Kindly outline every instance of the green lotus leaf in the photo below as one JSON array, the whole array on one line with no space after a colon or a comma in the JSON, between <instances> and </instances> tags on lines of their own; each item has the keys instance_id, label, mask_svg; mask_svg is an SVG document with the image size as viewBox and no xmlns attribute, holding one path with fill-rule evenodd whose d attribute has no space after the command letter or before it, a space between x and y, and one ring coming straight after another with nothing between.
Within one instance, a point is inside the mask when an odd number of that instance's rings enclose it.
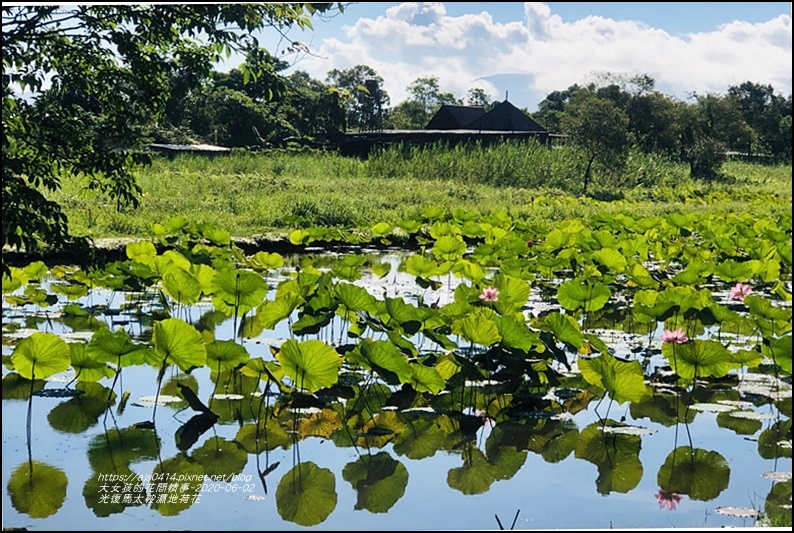
<instances>
[{"instance_id":1,"label":"green lotus leaf","mask_svg":"<svg viewBox=\"0 0 794 533\"><path fill-rule=\"evenodd\" d=\"M662 352L675 373L680 377L688 380L697 377L724 377L731 369L738 368L731 355L722 343L712 340L696 339L684 344L666 343L662 345Z\"/></svg>"},{"instance_id":2,"label":"green lotus leaf","mask_svg":"<svg viewBox=\"0 0 794 533\"><path fill-rule=\"evenodd\" d=\"M438 238L432 249L433 255L437 258L446 261L454 261L460 258L466 251L466 245L462 238L458 236L445 235Z\"/></svg>"},{"instance_id":3,"label":"green lotus leaf","mask_svg":"<svg viewBox=\"0 0 794 533\"><path fill-rule=\"evenodd\" d=\"M311 241L311 233L305 230L301 229L297 229L290 233L289 238L290 243L294 245L308 245Z\"/></svg>"},{"instance_id":4,"label":"green lotus leaf","mask_svg":"<svg viewBox=\"0 0 794 533\"><path fill-rule=\"evenodd\" d=\"M501 337L501 344L507 347L520 350L527 354L533 347L542 346L539 336L534 332L523 322L511 316L499 316L494 319Z\"/></svg>"},{"instance_id":5,"label":"green lotus leaf","mask_svg":"<svg viewBox=\"0 0 794 533\"><path fill-rule=\"evenodd\" d=\"M716 420L719 427L729 429L740 435L753 435L759 431L763 426L762 421L750 418L742 418L734 416L732 412L723 412L717 414Z\"/></svg>"},{"instance_id":6,"label":"green lotus leaf","mask_svg":"<svg viewBox=\"0 0 794 533\"><path fill-rule=\"evenodd\" d=\"M578 361L580 371L587 382L606 391L612 399L621 404L627 401L632 402L640 402L647 394L647 389L644 380L644 374L639 361L626 361L613 356L607 352L600 355L592 358L580 357Z\"/></svg>"},{"instance_id":7,"label":"green lotus leaf","mask_svg":"<svg viewBox=\"0 0 794 533\"><path fill-rule=\"evenodd\" d=\"M155 246L151 241L135 241L127 244L125 249L127 257L132 260L143 264L152 267L154 266L154 259L157 254Z\"/></svg>"},{"instance_id":8,"label":"green lotus leaf","mask_svg":"<svg viewBox=\"0 0 794 533\"><path fill-rule=\"evenodd\" d=\"M191 325L179 318L170 318L155 323L153 327L153 345L161 360L175 364L182 370L186 372L194 368L199 368L205 365L207 358L207 351L201 334Z\"/></svg>"},{"instance_id":9,"label":"green lotus leaf","mask_svg":"<svg viewBox=\"0 0 794 533\"><path fill-rule=\"evenodd\" d=\"M387 235L391 232L391 225L385 222L379 222L371 227L370 231L371 231L373 237L380 238L378 237L383 237Z\"/></svg>"},{"instance_id":10,"label":"green lotus leaf","mask_svg":"<svg viewBox=\"0 0 794 533\"><path fill-rule=\"evenodd\" d=\"M774 306L771 301L759 295L751 294L744 298L744 304L748 307L750 314L756 317L774 321L791 321L792 315L791 308L785 309Z\"/></svg>"},{"instance_id":11,"label":"green lotus leaf","mask_svg":"<svg viewBox=\"0 0 794 533\"><path fill-rule=\"evenodd\" d=\"M267 293L268 287L266 282L261 275L254 272L231 269L217 270L213 279L213 304L217 309L230 315L234 313L239 315L244 314L258 306L264 299Z\"/></svg>"},{"instance_id":12,"label":"green lotus leaf","mask_svg":"<svg viewBox=\"0 0 794 533\"><path fill-rule=\"evenodd\" d=\"M310 462L299 463L283 476L277 487L275 496L277 510L282 519L307 527L315 526L322 523L335 509L337 502L337 495L335 491L335 477L331 470L318 467L315 463Z\"/></svg>"},{"instance_id":13,"label":"green lotus leaf","mask_svg":"<svg viewBox=\"0 0 794 533\"><path fill-rule=\"evenodd\" d=\"M466 259L459 259L453 266L450 272L456 276L477 282L482 280L485 278L486 274L481 266Z\"/></svg>"},{"instance_id":14,"label":"green lotus leaf","mask_svg":"<svg viewBox=\"0 0 794 533\"><path fill-rule=\"evenodd\" d=\"M356 510L365 509L373 513L387 513L404 494L408 483L408 471L404 465L394 459L386 452L380 452L376 454L364 456L357 461L346 465L342 472L343 478L350 483L357 495Z\"/></svg>"},{"instance_id":15,"label":"green lotus leaf","mask_svg":"<svg viewBox=\"0 0 794 533\"><path fill-rule=\"evenodd\" d=\"M560 228L550 231L544 241L543 248L549 251L554 251L570 247L574 245L576 241L576 234L569 232L563 232Z\"/></svg>"},{"instance_id":16,"label":"green lotus leaf","mask_svg":"<svg viewBox=\"0 0 794 533\"><path fill-rule=\"evenodd\" d=\"M190 273L181 269L171 269L163 277L162 287L165 293L178 303L185 305L192 305L196 303L200 297L202 292L202 288L200 282Z\"/></svg>"},{"instance_id":17,"label":"green lotus leaf","mask_svg":"<svg viewBox=\"0 0 794 533\"><path fill-rule=\"evenodd\" d=\"M732 259L728 259L719 263L718 263L713 266L714 273L720 277L725 282L745 281L751 278L754 274L752 266L746 262L740 262Z\"/></svg>"},{"instance_id":18,"label":"green lotus leaf","mask_svg":"<svg viewBox=\"0 0 794 533\"><path fill-rule=\"evenodd\" d=\"M724 490L728 487L730 476L730 468L725 458L716 451L709 451L685 446L674 449L667 457L657 474L657 482L662 489L679 494L687 494L692 500L709 501L714 499Z\"/></svg>"},{"instance_id":19,"label":"green lotus leaf","mask_svg":"<svg viewBox=\"0 0 794 533\"><path fill-rule=\"evenodd\" d=\"M519 308L525 305L529 299L530 291L530 286L525 280L502 274L495 276L494 285L499 291L499 302L509 303L515 307Z\"/></svg>"},{"instance_id":20,"label":"green lotus leaf","mask_svg":"<svg viewBox=\"0 0 794 533\"><path fill-rule=\"evenodd\" d=\"M33 334L19 341L11 356L11 361L16 371L26 379L43 379L68 369L70 364L70 349L65 340L50 332L34 332Z\"/></svg>"},{"instance_id":21,"label":"green lotus leaf","mask_svg":"<svg viewBox=\"0 0 794 533\"><path fill-rule=\"evenodd\" d=\"M86 344L81 343L69 343L71 367L76 371L76 380L86 382L95 382L105 378L109 378L115 374L115 370L104 361L100 361L93 357L88 353Z\"/></svg>"},{"instance_id":22,"label":"green lotus leaf","mask_svg":"<svg viewBox=\"0 0 794 533\"><path fill-rule=\"evenodd\" d=\"M407 302L402 297L392 298L384 298L384 307L390 318L397 322L404 331L411 335L415 334L421 329L423 320L418 308Z\"/></svg>"},{"instance_id":23,"label":"green lotus leaf","mask_svg":"<svg viewBox=\"0 0 794 533\"><path fill-rule=\"evenodd\" d=\"M415 254L406 259L404 263L405 271L409 274L423 278L429 278L440 273L439 265L434 261L426 259L425 257L417 254Z\"/></svg>"},{"instance_id":24,"label":"green lotus leaf","mask_svg":"<svg viewBox=\"0 0 794 533\"><path fill-rule=\"evenodd\" d=\"M391 263L387 262L381 262L375 263L370 265L370 269L373 274L380 279L386 276L390 272L392 267Z\"/></svg>"},{"instance_id":25,"label":"green lotus leaf","mask_svg":"<svg viewBox=\"0 0 794 533\"><path fill-rule=\"evenodd\" d=\"M584 338L581 331L581 327L575 319L569 315L564 315L558 312L553 312L546 315L545 320L546 324L550 327L556 338L560 341L570 345L577 350L581 348L584 343Z\"/></svg>"},{"instance_id":26,"label":"green lotus leaf","mask_svg":"<svg viewBox=\"0 0 794 533\"><path fill-rule=\"evenodd\" d=\"M276 252L270 252L260 251L253 255L250 261L253 267L265 270L275 270L283 267L284 263L283 256Z\"/></svg>"},{"instance_id":27,"label":"green lotus leaf","mask_svg":"<svg viewBox=\"0 0 794 533\"><path fill-rule=\"evenodd\" d=\"M388 340L373 341L369 339L362 339L359 345L352 351L347 354L347 360L360 365L367 369L376 370L386 382L396 385L409 382L412 376L412 370L405 355L401 352L395 344Z\"/></svg>"},{"instance_id":28,"label":"green lotus leaf","mask_svg":"<svg viewBox=\"0 0 794 533\"><path fill-rule=\"evenodd\" d=\"M639 287L655 289L659 287L659 282L654 279L650 272L640 263L635 263L628 267L627 275L628 279Z\"/></svg>"},{"instance_id":29,"label":"green lotus leaf","mask_svg":"<svg viewBox=\"0 0 794 533\"><path fill-rule=\"evenodd\" d=\"M162 254L155 257L153 261L155 270L159 273L160 276L164 276L169 271L173 269L179 269L187 271L190 269L192 263L181 253L175 250L167 250Z\"/></svg>"},{"instance_id":30,"label":"green lotus leaf","mask_svg":"<svg viewBox=\"0 0 794 533\"><path fill-rule=\"evenodd\" d=\"M121 329L112 332L105 327L96 331L93 335L86 349L86 354L96 361L113 363L118 364L120 363L122 367L127 366L143 364L147 345L135 344L129 335L125 330Z\"/></svg>"},{"instance_id":31,"label":"green lotus leaf","mask_svg":"<svg viewBox=\"0 0 794 533\"><path fill-rule=\"evenodd\" d=\"M761 353L773 360L781 369L790 374L792 373L792 334L786 336L769 339L765 338L761 346Z\"/></svg>"},{"instance_id":32,"label":"green lotus leaf","mask_svg":"<svg viewBox=\"0 0 794 533\"><path fill-rule=\"evenodd\" d=\"M88 289L85 285L70 283L52 283L49 288L55 293L65 296L70 300L76 300L88 295Z\"/></svg>"},{"instance_id":33,"label":"green lotus leaf","mask_svg":"<svg viewBox=\"0 0 794 533\"><path fill-rule=\"evenodd\" d=\"M561 284L558 290L557 298L561 306L567 310L572 311L581 308L588 312L596 311L604 307L604 306L611 296L611 291L606 285L589 280L571 279Z\"/></svg>"},{"instance_id":34,"label":"green lotus leaf","mask_svg":"<svg viewBox=\"0 0 794 533\"><path fill-rule=\"evenodd\" d=\"M310 340L299 343L292 338L283 343L277 355L279 362L284 369L285 375L290 378L297 387L310 394L314 393L323 388L332 386L337 382L342 359L332 347L319 340Z\"/></svg>"},{"instance_id":35,"label":"green lotus leaf","mask_svg":"<svg viewBox=\"0 0 794 533\"><path fill-rule=\"evenodd\" d=\"M215 371L229 370L237 367L245 363L251 357L245 347L230 339L231 340L220 341L216 340L206 345L206 350L207 364Z\"/></svg>"},{"instance_id":36,"label":"green lotus leaf","mask_svg":"<svg viewBox=\"0 0 794 533\"><path fill-rule=\"evenodd\" d=\"M493 319L487 313L482 313L483 308L472 311L463 317L454 321L452 325L452 332L475 344L483 346L491 346L497 343L502 339L497 326Z\"/></svg>"},{"instance_id":37,"label":"green lotus leaf","mask_svg":"<svg viewBox=\"0 0 794 533\"><path fill-rule=\"evenodd\" d=\"M199 228L201 235L212 243L217 246L228 246L231 242L231 235L229 231L224 229L219 228L213 224L209 223L203 223Z\"/></svg>"},{"instance_id":38,"label":"green lotus leaf","mask_svg":"<svg viewBox=\"0 0 794 533\"><path fill-rule=\"evenodd\" d=\"M20 288L24 285L28 283L28 275L20 268L11 266L9 267L10 275L3 271L2 280L2 293L5 294L10 293Z\"/></svg>"},{"instance_id":39,"label":"green lotus leaf","mask_svg":"<svg viewBox=\"0 0 794 533\"><path fill-rule=\"evenodd\" d=\"M44 518L55 514L62 506L65 500L68 481L66 474L60 469L38 461L32 461L21 464L12 472L8 482L7 489L13 507L16 511L34 518Z\"/></svg>"},{"instance_id":40,"label":"green lotus leaf","mask_svg":"<svg viewBox=\"0 0 794 533\"><path fill-rule=\"evenodd\" d=\"M28 279L33 281L37 281L44 277L47 273L49 269L44 262L39 260L40 261L33 261L23 268L23 270Z\"/></svg>"},{"instance_id":41,"label":"green lotus leaf","mask_svg":"<svg viewBox=\"0 0 794 533\"><path fill-rule=\"evenodd\" d=\"M418 363L410 363L412 374L409 382L416 391L421 392L429 392L436 395L446 387L446 382L436 368L432 368Z\"/></svg>"},{"instance_id":42,"label":"green lotus leaf","mask_svg":"<svg viewBox=\"0 0 794 533\"><path fill-rule=\"evenodd\" d=\"M759 366L763 360L763 353L753 350L740 349L735 352L730 352L732 361L737 364L748 368L754 368Z\"/></svg>"},{"instance_id":43,"label":"green lotus leaf","mask_svg":"<svg viewBox=\"0 0 794 533\"><path fill-rule=\"evenodd\" d=\"M592 253L592 255L594 260L607 268L610 273L615 274L623 273L627 267L628 264L626 258L619 251L612 248L602 248Z\"/></svg>"},{"instance_id":44,"label":"green lotus leaf","mask_svg":"<svg viewBox=\"0 0 794 533\"><path fill-rule=\"evenodd\" d=\"M291 316L303 300L298 293L288 292L281 296L277 295L274 301L265 301L257 307L256 316L256 320L264 329L271 330L275 328L277 324Z\"/></svg>"},{"instance_id":45,"label":"green lotus leaf","mask_svg":"<svg viewBox=\"0 0 794 533\"><path fill-rule=\"evenodd\" d=\"M374 297L368 293L366 289L350 283L342 282L335 286L335 294L346 308L352 311L362 311L375 314L376 310L376 306Z\"/></svg>"}]
</instances>

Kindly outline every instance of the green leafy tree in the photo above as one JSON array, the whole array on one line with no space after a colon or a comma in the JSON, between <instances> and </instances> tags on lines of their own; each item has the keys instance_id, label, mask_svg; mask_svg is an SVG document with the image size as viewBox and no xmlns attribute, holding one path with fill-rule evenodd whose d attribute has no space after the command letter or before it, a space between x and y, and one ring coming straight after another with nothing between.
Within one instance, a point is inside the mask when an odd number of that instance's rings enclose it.
<instances>
[{"instance_id":1,"label":"green leafy tree","mask_svg":"<svg viewBox=\"0 0 794 533\"><path fill-rule=\"evenodd\" d=\"M339 91L346 113L346 127L362 131L381 129L386 109L388 108L390 101L388 94L383 88L383 80L374 69L365 65L357 65L351 68L343 70L334 69L328 72L326 82L334 87Z\"/></svg>"},{"instance_id":2,"label":"green leafy tree","mask_svg":"<svg viewBox=\"0 0 794 533\"><path fill-rule=\"evenodd\" d=\"M562 91L552 91L539 103L537 112L533 114L536 120L546 128L551 133L558 134L562 133L561 120L564 115L568 105L575 94L586 89L575 84Z\"/></svg>"},{"instance_id":3,"label":"green leafy tree","mask_svg":"<svg viewBox=\"0 0 794 533\"><path fill-rule=\"evenodd\" d=\"M477 87L469 89L466 96L466 105L477 107L481 107L487 111L489 111L495 107L498 103L498 102L492 99L484 89Z\"/></svg>"},{"instance_id":4,"label":"green leafy tree","mask_svg":"<svg viewBox=\"0 0 794 533\"><path fill-rule=\"evenodd\" d=\"M583 194L587 194L587 189L591 180L593 164L598 163L608 169L619 168L625 161L629 146L628 128L629 120L625 113L614 104L610 99L602 98L587 92L580 92L569 105L561 124L564 132L571 137L573 143L585 151L587 161L583 179Z\"/></svg>"},{"instance_id":5,"label":"green leafy tree","mask_svg":"<svg viewBox=\"0 0 794 533\"><path fill-rule=\"evenodd\" d=\"M250 32L266 27L282 33L291 27L311 29L311 15L336 8L342 10L342 4L262 3L254 4L28 5L2 6L3 83L3 246L33 251L45 244L56 248L72 240L62 208L46 196L59 189L64 176L84 177L87 187L112 196L119 206L136 206L140 190L131 171L134 165L147 162L145 155L129 150L139 144L141 129L162 117L169 98L169 83L179 72L186 83L206 78L222 55L235 50L243 52L257 46ZM268 76L269 72L249 72L249 77Z\"/></svg>"},{"instance_id":6,"label":"green leafy tree","mask_svg":"<svg viewBox=\"0 0 794 533\"><path fill-rule=\"evenodd\" d=\"M747 152L753 154L757 153L774 155L785 159L787 153L790 160L791 146L791 134L789 129L787 135L785 128L781 128L781 123L786 117L790 118L792 113L791 96L787 98L775 93L772 85L762 85L747 81L737 86L728 87L727 99L732 102L744 121L753 130L754 134L752 141L746 149Z\"/></svg>"}]
</instances>

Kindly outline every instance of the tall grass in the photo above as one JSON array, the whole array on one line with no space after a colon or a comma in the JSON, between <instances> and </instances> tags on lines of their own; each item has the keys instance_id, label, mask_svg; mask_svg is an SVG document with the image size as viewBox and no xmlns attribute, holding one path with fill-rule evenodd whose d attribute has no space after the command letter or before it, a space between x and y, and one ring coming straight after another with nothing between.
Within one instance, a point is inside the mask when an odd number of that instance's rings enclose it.
<instances>
[{"instance_id":1,"label":"tall grass","mask_svg":"<svg viewBox=\"0 0 794 533\"><path fill-rule=\"evenodd\" d=\"M175 158L155 157L151 166L137 169L137 180L143 191L139 208L116 211L113 200L88 191L80 179L65 179L62 190L50 197L63 205L73 233L94 238L148 236L151 224L180 214L194 221L213 223L240 237L281 234L300 227L323 226L357 230L382 221L395 224L404 219L418 217L425 208L433 206L450 213L457 207L485 214L500 212L530 222L550 222L572 217L586 217L604 211L629 211L645 216L672 211L722 211L767 213L771 210L790 209L791 166L770 166L732 161L724 164L725 179L714 183L690 180L687 167L657 156L632 152L621 172L597 169L592 181L592 193L587 199L580 196L584 164L583 155L571 146L551 148L532 142L445 148L439 145L420 147L394 147L378 151L366 161L321 151L238 153L220 156L181 155Z\"/></svg>"}]
</instances>

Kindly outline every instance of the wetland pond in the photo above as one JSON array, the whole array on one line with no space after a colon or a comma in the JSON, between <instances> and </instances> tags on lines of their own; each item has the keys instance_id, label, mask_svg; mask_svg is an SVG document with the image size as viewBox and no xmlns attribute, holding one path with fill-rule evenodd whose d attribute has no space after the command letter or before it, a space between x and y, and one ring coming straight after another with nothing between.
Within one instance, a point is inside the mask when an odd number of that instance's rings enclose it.
<instances>
[{"instance_id":1,"label":"wetland pond","mask_svg":"<svg viewBox=\"0 0 794 533\"><path fill-rule=\"evenodd\" d=\"M760 283L742 293L734 281L702 274L697 284L655 285L624 261L603 254L599 264L622 274L590 281L548 264L529 277L517 268L479 266L436 242L432 256L383 248L336 254L310 250L296 257L264 253L236 261L238 269L223 268L209 250L207 259L145 247L127 249L129 259L99 273L35 264L4 277L2 439L3 527L32 530L424 530L708 528L791 525L791 307Z\"/></svg>"}]
</instances>

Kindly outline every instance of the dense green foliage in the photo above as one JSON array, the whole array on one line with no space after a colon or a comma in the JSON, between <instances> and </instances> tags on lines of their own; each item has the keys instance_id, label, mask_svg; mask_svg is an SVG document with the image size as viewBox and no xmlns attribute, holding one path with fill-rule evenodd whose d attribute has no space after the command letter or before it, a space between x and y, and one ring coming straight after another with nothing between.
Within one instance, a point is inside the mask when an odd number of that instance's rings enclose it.
<instances>
[{"instance_id":1,"label":"dense green foliage","mask_svg":"<svg viewBox=\"0 0 794 533\"><path fill-rule=\"evenodd\" d=\"M66 176L86 176L88 189L109 193L119 207L137 205L141 190L135 182L132 169L147 159L145 155L127 150L142 144L144 130L163 116L169 103L173 79L184 83L183 95L210 76L213 64L233 50L249 53L249 57L256 57L257 41L250 36L253 30L270 26L276 32L292 26L310 28L310 14L331 9L333 4L271 3L236 5L94 5L61 7L53 5L6 6L2 7L3 89L3 247L34 250L43 242L52 246L64 245L70 238L67 220L58 204L45 199L47 192L57 191ZM273 76L258 64L244 66L245 79Z\"/></svg>"}]
</instances>

